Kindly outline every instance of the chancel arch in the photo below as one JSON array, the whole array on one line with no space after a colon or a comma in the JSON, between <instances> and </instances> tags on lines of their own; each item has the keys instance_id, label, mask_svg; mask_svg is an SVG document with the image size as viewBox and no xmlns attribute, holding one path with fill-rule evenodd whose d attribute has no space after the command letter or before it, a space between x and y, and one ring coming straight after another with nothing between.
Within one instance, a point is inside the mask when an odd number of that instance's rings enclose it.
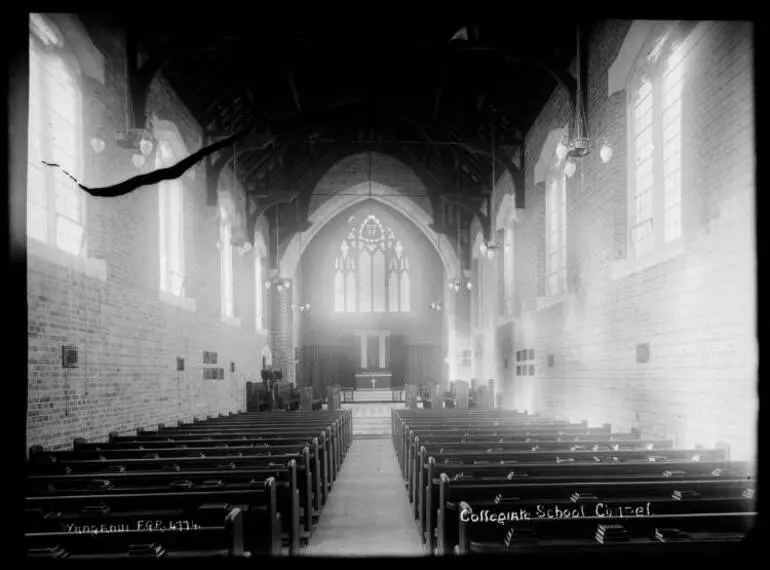
<instances>
[{"instance_id":1,"label":"chancel arch","mask_svg":"<svg viewBox=\"0 0 770 570\"><path fill-rule=\"evenodd\" d=\"M322 229L343 210L370 199L393 208L416 226L432 244L441 259L445 274L450 275L460 275L460 263L453 243L443 235L437 235L431 228L433 221L430 215L409 197L403 195L389 187L376 183L371 183L371 194L369 183L360 183L326 200L308 216L310 226L306 231L295 234L289 242L281 257L280 266L281 276L295 276L299 258L317 234Z\"/></svg>"}]
</instances>

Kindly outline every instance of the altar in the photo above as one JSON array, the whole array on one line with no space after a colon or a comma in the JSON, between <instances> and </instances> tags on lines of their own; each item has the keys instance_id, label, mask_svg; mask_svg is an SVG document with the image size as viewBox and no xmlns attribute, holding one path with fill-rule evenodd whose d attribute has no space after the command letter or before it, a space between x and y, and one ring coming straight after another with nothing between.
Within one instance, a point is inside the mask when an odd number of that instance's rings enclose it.
<instances>
[{"instance_id":1,"label":"altar","mask_svg":"<svg viewBox=\"0 0 770 570\"><path fill-rule=\"evenodd\" d=\"M356 387L357 390L366 389L390 389L392 384L392 375L390 371L381 369L375 369L373 370L363 370L355 373Z\"/></svg>"}]
</instances>

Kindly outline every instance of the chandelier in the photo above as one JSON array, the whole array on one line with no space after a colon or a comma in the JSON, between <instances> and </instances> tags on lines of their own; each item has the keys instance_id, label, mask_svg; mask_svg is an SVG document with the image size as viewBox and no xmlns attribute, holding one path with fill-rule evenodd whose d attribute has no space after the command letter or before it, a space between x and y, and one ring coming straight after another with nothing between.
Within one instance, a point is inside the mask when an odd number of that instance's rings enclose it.
<instances>
[{"instance_id":1,"label":"chandelier","mask_svg":"<svg viewBox=\"0 0 770 570\"><path fill-rule=\"evenodd\" d=\"M582 82L581 39L580 27L578 24L576 33L577 43L577 57L576 61L577 73L577 85L574 114L569 136L566 141L562 140L558 143L555 153L557 158L560 162L565 160L564 171L567 177L571 177L575 174L577 166L576 160L585 158L589 155L594 147L594 142L590 137L585 107ZM603 137L599 155L603 163L608 163L612 156L612 149L606 138Z\"/></svg>"},{"instance_id":2,"label":"chandelier","mask_svg":"<svg viewBox=\"0 0 770 570\"><path fill-rule=\"evenodd\" d=\"M454 279L450 279L448 283L448 290L457 293L462 289L464 289L468 291L472 290L472 281L465 279L456 278Z\"/></svg>"}]
</instances>

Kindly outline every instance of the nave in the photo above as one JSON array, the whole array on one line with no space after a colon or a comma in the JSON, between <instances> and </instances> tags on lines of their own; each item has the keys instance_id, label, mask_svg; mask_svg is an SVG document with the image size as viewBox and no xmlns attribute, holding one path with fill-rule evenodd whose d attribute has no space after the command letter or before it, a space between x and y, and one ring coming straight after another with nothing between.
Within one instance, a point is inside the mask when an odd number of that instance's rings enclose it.
<instances>
[{"instance_id":1,"label":"nave","mask_svg":"<svg viewBox=\"0 0 770 570\"><path fill-rule=\"evenodd\" d=\"M680 448L668 440L642 440L633 434L614 432L608 424L599 427L513 411L391 409L391 438L356 438L352 411L236 414L124 436L112 435L109 442L89 443L79 439L72 451L48 452L34 448L26 488L25 541L29 557L86 559L288 556L394 556L571 553L731 552L737 549L756 525L756 467L751 462L730 460L729 449Z\"/></svg>"}]
</instances>

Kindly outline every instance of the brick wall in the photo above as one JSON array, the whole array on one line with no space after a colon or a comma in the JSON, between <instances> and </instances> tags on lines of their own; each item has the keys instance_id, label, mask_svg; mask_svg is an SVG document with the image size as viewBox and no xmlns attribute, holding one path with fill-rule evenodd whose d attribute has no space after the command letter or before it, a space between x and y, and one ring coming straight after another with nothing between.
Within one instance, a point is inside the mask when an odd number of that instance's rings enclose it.
<instances>
[{"instance_id":1,"label":"brick wall","mask_svg":"<svg viewBox=\"0 0 770 570\"><path fill-rule=\"evenodd\" d=\"M29 347L28 360L28 445L40 444L57 449L69 445L75 436L103 441L111 430L127 433L133 429L245 408L244 381L257 377L265 337L254 332L253 256L234 256L236 315L241 317L240 328L222 322L220 315L218 228L218 209L206 206L204 168L197 167L185 177L185 262L189 295L195 299L195 312L166 303L159 297L158 200L156 187L146 187L120 199L87 199L87 239L89 256L102 260L107 279L89 275L74 267L63 253L31 243L28 264ZM85 83L87 104L84 182L94 185L113 183L137 173L128 153L108 140L104 153L95 156L88 143L91 128L104 127L109 134L125 126L125 85L122 37L116 30L91 29L92 40L105 57L105 86L88 79ZM163 79L153 82L150 95L150 113L176 124L190 153L200 147L200 129ZM202 351L216 351L225 380L203 380ZM77 345L79 352L79 368L65 370L61 364L62 345ZM176 372L176 357L185 358L185 371ZM235 362L235 373L230 372L230 363Z\"/></svg>"},{"instance_id":2,"label":"brick wall","mask_svg":"<svg viewBox=\"0 0 770 570\"><path fill-rule=\"evenodd\" d=\"M602 163L596 151L582 161L567 188L567 250L568 294L565 301L537 310L537 297L544 295L544 189L534 184L533 170L549 130L564 126L568 106L561 90L555 92L526 138L526 208L515 228L516 294L523 307L507 357L524 348L536 349L536 377L514 379L515 402L519 406L553 411L594 422L610 422L620 432L637 426L645 437L676 437L679 444L729 442L736 457L746 457L754 452L757 408L756 386L755 281L753 107L751 26L738 23L713 23L687 57L683 105L683 250L679 255L635 273L623 274L616 269L626 256L626 92L607 95L608 68L616 56L630 23L607 21L591 40L587 110L592 137L606 137L615 151L609 164ZM649 342L652 357L647 364L636 363L635 348ZM553 355L553 367L546 366L547 355Z\"/></svg>"}]
</instances>

